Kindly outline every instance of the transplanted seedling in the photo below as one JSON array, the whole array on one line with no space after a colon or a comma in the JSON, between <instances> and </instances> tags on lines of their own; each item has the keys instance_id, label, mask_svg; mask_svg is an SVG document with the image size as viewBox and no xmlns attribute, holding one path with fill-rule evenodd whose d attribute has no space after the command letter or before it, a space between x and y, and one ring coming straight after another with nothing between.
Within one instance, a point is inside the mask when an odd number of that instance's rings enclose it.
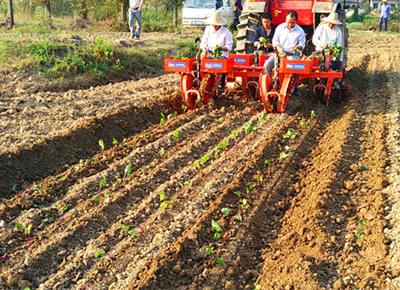
<instances>
[{"instance_id":1,"label":"transplanted seedling","mask_svg":"<svg viewBox=\"0 0 400 290\"><path fill-rule=\"evenodd\" d=\"M103 139L99 139L98 144L101 151L104 151L105 149L105 143Z\"/></svg>"},{"instance_id":2,"label":"transplanted seedling","mask_svg":"<svg viewBox=\"0 0 400 290\"><path fill-rule=\"evenodd\" d=\"M304 118L302 118L299 123L300 126L304 128L306 128L310 127L311 123L310 125L310 121Z\"/></svg>"},{"instance_id":3,"label":"transplanted seedling","mask_svg":"<svg viewBox=\"0 0 400 290\"><path fill-rule=\"evenodd\" d=\"M236 196L240 198L241 196L241 192L239 191L235 191L232 193Z\"/></svg>"},{"instance_id":4,"label":"transplanted seedling","mask_svg":"<svg viewBox=\"0 0 400 290\"><path fill-rule=\"evenodd\" d=\"M100 204L100 196L96 194L97 195L93 196L92 201L96 204Z\"/></svg>"},{"instance_id":5,"label":"transplanted seedling","mask_svg":"<svg viewBox=\"0 0 400 290\"><path fill-rule=\"evenodd\" d=\"M234 219L235 221L241 223L242 221L242 216L239 214L235 216Z\"/></svg>"},{"instance_id":6,"label":"transplanted seedling","mask_svg":"<svg viewBox=\"0 0 400 290\"><path fill-rule=\"evenodd\" d=\"M31 233L33 225L31 224L29 224L24 230L24 234L27 236L29 236Z\"/></svg>"},{"instance_id":7,"label":"transplanted seedling","mask_svg":"<svg viewBox=\"0 0 400 290\"><path fill-rule=\"evenodd\" d=\"M214 248L215 247L207 247L206 250L207 254L210 255L214 254L216 252Z\"/></svg>"},{"instance_id":8,"label":"transplanted seedling","mask_svg":"<svg viewBox=\"0 0 400 290\"><path fill-rule=\"evenodd\" d=\"M262 290L262 289L261 285L257 284L254 289L255 290Z\"/></svg>"},{"instance_id":9,"label":"transplanted seedling","mask_svg":"<svg viewBox=\"0 0 400 290\"><path fill-rule=\"evenodd\" d=\"M69 209L69 208L68 204L63 204L61 208L58 210L60 214L62 214L66 213Z\"/></svg>"},{"instance_id":10,"label":"transplanted seedling","mask_svg":"<svg viewBox=\"0 0 400 290\"><path fill-rule=\"evenodd\" d=\"M311 110L310 114L310 118L315 118L317 114L316 113L314 110Z\"/></svg>"},{"instance_id":11,"label":"transplanted seedling","mask_svg":"<svg viewBox=\"0 0 400 290\"><path fill-rule=\"evenodd\" d=\"M160 208L165 207L173 206L172 205L172 201L166 199L166 196L165 192L160 192L159 194L160 204Z\"/></svg>"},{"instance_id":12,"label":"transplanted seedling","mask_svg":"<svg viewBox=\"0 0 400 290\"><path fill-rule=\"evenodd\" d=\"M105 250L101 249L97 249L95 252L95 258L99 258L97 259L104 257L106 253Z\"/></svg>"},{"instance_id":13,"label":"transplanted seedling","mask_svg":"<svg viewBox=\"0 0 400 290\"><path fill-rule=\"evenodd\" d=\"M262 112L259 117L259 121L267 121L268 117L267 113L266 112Z\"/></svg>"},{"instance_id":14,"label":"transplanted seedling","mask_svg":"<svg viewBox=\"0 0 400 290\"><path fill-rule=\"evenodd\" d=\"M135 235L137 234L137 230L131 225L127 224L122 224L121 226L122 230L128 234L128 235L133 236L131 235Z\"/></svg>"},{"instance_id":15,"label":"transplanted seedling","mask_svg":"<svg viewBox=\"0 0 400 290\"><path fill-rule=\"evenodd\" d=\"M114 137L112 140L112 145L118 145L119 144L118 140Z\"/></svg>"},{"instance_id":16,"label":"transplanted seedling","mask_svg":"<svg viewBox=\"0 0 400 290\"><path fill-rule=\"evenodd\" d=\"M286 152L280 152L279 159L280 160L282 161L283 160L287 159L288 155Z\"/></svg>"},{"instance_id":17,"label":"transplanted seedling","mask_svg":"<svg viewBox=\"0 0 400 290\"><path fill-rule=\"evenodd\" d=\"M165 150L162 146L159 151L160 156L164 156L165 154Z\"/></svg>"},{"instance_id":18,"label":"transplanted seedling","mask_svg":"<svg viewBox=\"0 0 400 290\"><path fill-rule=\"evenodd\" d=\"M217 145L217 148L221 150L225 150L229 145L229 141L230 140L226 139L222 141Z\"/></svg>"},{"instance_id":19,"label":"transplanted seedling","mask_svg":"<svg viewBox=\"0 0 400 290\"><path fill-rule=\"evenodd\" d=\"M365 219L364 218L360 218L357 223L360 225L365 225L366 223Z\"/></svg>"},{"instance_id":20,"label":"transplanted seedling","mask_svg":"<svg viewBox=\"0 0 400 290\"><path fill-rule=\"evenodd\" d=\"M271 160L267 159L263 161L264 165L268 166L271 162Z\"/></svg>"},{"instance_id":21,"label":"transplanted seedling","mask_svg":"<svg viewBox=\"0 0 400 290\"><path fill-rule=\"evenodd\" d=\"M105 199L106 198L110 198L111 194L111 192L109 191L105 191L104 194Z\"/></svg>"},{"instance_id":22,"label":"transplanted seedling","mask_svg":"<svg viewBox=\"0 0 400 290\"><path fill-rule=\"evenodd\" d=\"M37 193L40 193L41 191L40 187L38 185L34 184L33 187L33 191Z\"/></svg>"},{"instance_id":23,"label":"transplanted seedling","mask_svg":"<svg viewBox=\"0 0 400 290\"><path fill-rule=\"evenodd\" d=\"M358 229L354 231L354 236L358 239L360 239L364 237L364 235L365 235L363 230L362 229Z\"/></svg>"},{"instance_id":24,"label":"transplanted seedling","mask_svg":"<svg viewBox=\"0 0 400 290\"><path fill-rule=\"evenodd\" d=\"M99 186L100 190L105 188L107 184L105 178L100 178L99 182Z\"/></svg>"},{"instance_id":25,"label":"transplanted seedling","mask_svg":"<svg viewBox=\"0 0 400 290\"><path fill-rule=\"evenodd\" d=\"M230 133L230 137L235 138L236 138L240 135L240 131L236 129L232 130Z\"/></svg>"},{"instance_id":26,"label":"transplanted seedling","mask_svg":"<svg viewBox=\"0 0 400 290\"><path fill-rule=\"evenodd\" d=\"M216 220L212 219L211 222L211 227L214 233L214 239L218 240L219 239L222 237L222 228L218 223Z\"/></svg>"},{"instance_id":27,"label":"transplanted seedling","mask_svg":"<svg viewBox=\"0 0 400 290\"><path fill-rule=\"evenodd\" d=\"M297 134L296 130L292 128L289 128L285 134L283 136L284 139L294 140L296 138Z\"/></svg>"},{"instance_id":28,"label":"transplanted seedling","mask_svg":"<svg viewBox=\"0 0 400 290\"><path fill-rule=\"evenodd\" d=\"M132 164L130 163L125 167L124 172L124 177L130 177L132 174Z\"/></svg>"},{"instance_id":29,"label":"transplanted seedling","mask_svg":"<svg viewBox=\"0 0 400 290\"><path fill-rule=\"evenodd\" d=\"M359 166L359 171L366 171L368 169L366 165L362 164Z\"/></svg>"},{"instance_id":30,"label":"transplanted seedling","mask_svg":"<svg viewBox=\"0 0 400 290\"><path fill-rule=\"evenodd\" d=\"M177 129L173 131L172 136L172 137L175 142L177 142L181 135L181 132Z\"/></svg>"},{"instance_id":31,"label":"transplanted seedling","mask_svg":"<svg viewBox=\"0 0 400 290\"><path fill-rule=\"evenodd\" d=\"M166 123L167 119L167 117L162 111L160 114L160 126L162 126Z\"/></svg>"},{"instance_id":32,"label":"transplanted seedling","mask_svg":"<svg viewBox=\"0 0 400 290\"><path fill-rule=\"evenodd\" d=\"M240 200L239 207L242 208L247 208L248 206L248 200L244 198Z\"/></svg>"},{"instance_id":33,"label":"transplanted seedling","mask_svg":"<svg viewBox=\"0 0 400 290\"><path fill-rule=\"evenodd\" d=\"M244 127L245 133L246 135L252 132L257 132L258 130L258 129L255 125L251 124L246 124Z\"/></svg>"},{"instance_id":34,"label":"transplanted seedling","mask_svg":"<svg viewBox=\"0 0 400 290\"><path fill-rule=\"evenodd\" d=\"M287 152L292 152L296 150L292 147L287 145L286 144L285 149Z\"/></svg>"},{"instance_id":35,"label":"transplanted seedling","mask_svg":"<svg viewBox=\"0 0 400 290\"><path fill-rule=\"evenodd\" d=\"M215 264L219 266L224 266L225 264L225 262L223 258L218 257L217 259L216 257Z\"/></svg>"},{"instance_id":36,"label":"transplanted seedling","mask_svg":"<svg viewBox=\"0 0 400 290\"><path fill-rule=\"evenodd\" d=\"M210 156L206 154L207 155L203 155L200 160L200 165L203 166L210 160Z\"/></svg>"},{"instance_id":37,"label":"transplanted seedling","mask_svg":"<svg viewBox=\"0 0 400 290\"><path fill-rule=\"evenodd\" d=\"M229 208L225 207L221 209L221 213L223 214L223 216L227 217L226 216L230 215L230 214L232 210Z\"/></svg>"}]
</instances>

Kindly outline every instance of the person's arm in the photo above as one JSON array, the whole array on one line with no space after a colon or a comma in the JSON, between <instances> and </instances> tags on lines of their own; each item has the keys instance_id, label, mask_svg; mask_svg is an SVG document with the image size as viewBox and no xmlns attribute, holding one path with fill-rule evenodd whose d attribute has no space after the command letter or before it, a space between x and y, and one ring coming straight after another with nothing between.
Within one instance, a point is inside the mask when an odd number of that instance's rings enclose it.
<instances>
[{"instance_id":1,"label":"person's arm","mask_svg":"<svg viewBox=\"0 0 400 290\"><path fill-rule=\"evenodd\" d=\"M141 0L139 6L138 10L141 11L142 9L143 4L144 0Z\"/></svg>"},{"instance_id":2,"label":"person's arm","mask_svg":"<svg viewBox=\"0 0 400 290\"><path fill-rule=\"evenodd\" d=\"M201 39L200 47L202 51L202 55L205 56L207 53L208 47L209 31L209 27L208 25L205 29L204 33Z\"/></svg>"},{"instance_id":3,"label":"person's arm","mask_svg":"<svg viewBox=\"0 0 400 290\"><path fill-rule=\"evenodd\" d=\"M338 28L338 37L336 43L339 46L344 47L343 35L342 30Z\"/></svg>"},{"instance_id":4,"label":"person's arm","mask_svg":"<svg viewBox=\"0 0 400 290\"><path fill-rule=\"evenodd\" d=\"M233 46L233 37L231 32L227 29L226 30L226 34L225 47L225 51L230 52L232 50Z\"/></svg>"},{"instance_id":5,"label":"person's arm","mask_svg":"<svg viewBox=\"0 0 400 290\"><path fill-rule=\"evenodd\" d=\"M305 48L306 38L304 31L300 26L299 28L301 31L298 41L298 44L296 48L302 50Z\"/></svg>"},{"instance_id":6,"label":"person's arm","mask_svg":"<svg viewBox=\"0 0 400 290\"><path fill-rule=\"evenodd\" d=\"M320 39L321 37L322 30L322 26L320 25L319 24L315 31L312 38L312 42L316 48L323 48L324 44Z\"/></svg>"}]
</instances>

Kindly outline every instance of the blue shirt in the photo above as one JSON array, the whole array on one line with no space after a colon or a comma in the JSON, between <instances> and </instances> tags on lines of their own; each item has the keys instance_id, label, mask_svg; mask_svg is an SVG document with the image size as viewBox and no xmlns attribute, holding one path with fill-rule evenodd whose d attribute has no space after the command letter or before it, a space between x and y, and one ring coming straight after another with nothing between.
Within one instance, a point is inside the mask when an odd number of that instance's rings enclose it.
<instances>
[{"instance_id":1,"label":"blue shirt","mask_svg":"<svg viewBox=\"0 0 400 290\"><path fill-rule=\"evenodd\" d=\"M391 5L382 3L380 7L381 12L380 15L381 18L389 18L390 12L390 6Z\"/></svg>"},{"instance_id":2,"label":"blue shirt","mask_svg":"<svg viewBox=\"0 0 400 290\"><path fill-rule=\"evenodd\" d=\"M293 51L296 46L301 46L304 50L305 46L306 39L304 31L297 23L293 29L289 30L286 23L282 23L276 27L272 42L274 47L279 46L287 53L293 53Z\"/></svg>"}]
</instances>

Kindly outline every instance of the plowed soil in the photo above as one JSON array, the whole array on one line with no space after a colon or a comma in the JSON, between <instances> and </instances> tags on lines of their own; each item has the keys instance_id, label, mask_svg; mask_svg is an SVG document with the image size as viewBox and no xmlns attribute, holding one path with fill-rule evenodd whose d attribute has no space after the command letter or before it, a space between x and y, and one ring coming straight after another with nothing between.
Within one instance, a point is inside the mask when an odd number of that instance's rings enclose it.
<instances>
[{"instance_id":1,"label":"plowed soil","mask_svg":"<svg viewBox=\"0 0 400 290\"><path fill-rule=\"evenodd\" d=\"M0 289L7 289L197 289L399 289L400 260L399 140L400 72L400 35L351 33L347 81L352 87L352 94L344 103L322 106L315 99L305 97L291 100L287 113L265 115L257 103L220 98L215 106L172 116L163 124L159 124L160 112L167 111L177 85L176 77L171 76L117 84L74 92L74 98L50 93L46 100L56 103L53 113L40 117L32 112L40 112L33 93L30 103L9 103L11 109L20 108L27 115L2 115L1 142L15 145L0 149L0 191L4 192L0 207ZM71 100L92 100L93 106L81 107ZM99 151L97 139L105 139L106 148ZM75 123L69 114L80 114ZM110 145L114 136L120 143ZM105 103L102 109L97 106L100 101ZM21 121L30 125L20 127Z\"/></svg>"}]
</instances>

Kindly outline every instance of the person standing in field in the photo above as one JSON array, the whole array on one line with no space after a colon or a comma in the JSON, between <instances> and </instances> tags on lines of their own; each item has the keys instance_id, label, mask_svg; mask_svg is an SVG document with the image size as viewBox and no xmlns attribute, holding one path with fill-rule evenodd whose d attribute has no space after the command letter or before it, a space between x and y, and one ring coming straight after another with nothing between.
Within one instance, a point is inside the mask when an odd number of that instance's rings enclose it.
<instances>
[{"instance_id":1,"label":"person standing in field","mask_svg":"<svg viewBox=\"0 0 400 290\"><path fill-rule=\"evenodd\" d=\"M141 31L142 27L142 17L141 12L143 4L143 0L129 0L129 25L131 34L131 38L139 40L140 38ZM135 24L136 21L136 26Z\"/></svg>"},{"instance_id":2,"label":"person standing in field","mask_svg":"<svg viewBox=\"0 0 400 290\"><path fill-rule=\"evenodd\" d=\"M390 5L387 0L383 0L380 6L380 12L379 27L379 31L382 31L382 25L385 32L386 31L387 31L389 17L390 15Z\"/></svg>"}]
</instances>

